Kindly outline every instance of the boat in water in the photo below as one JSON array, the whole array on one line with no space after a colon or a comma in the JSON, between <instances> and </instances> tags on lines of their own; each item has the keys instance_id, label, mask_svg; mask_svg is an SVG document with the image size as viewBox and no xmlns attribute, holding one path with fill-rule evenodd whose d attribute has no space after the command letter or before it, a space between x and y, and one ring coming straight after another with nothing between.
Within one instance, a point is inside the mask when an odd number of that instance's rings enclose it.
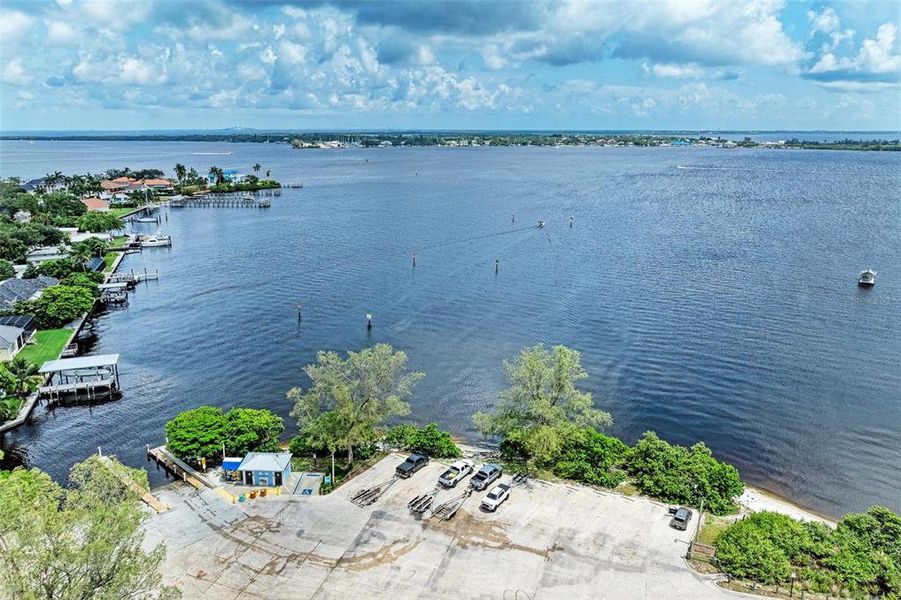
<instances>
[{"instance_id":1,"label":"boat in water","mask_svg":"<svg viewBox=\"0 0 901 600\"><path fill-rule=\"evenodd\" d=\"M171 236L165 236L158 234L154 235L142 236L140 240L141 248L154 247L171 247Z\"/></svg>"},{"instance_id":2,"label":"boat in water","mask_svg":"<svg viewBox=\"0 0 901 600\"><path fill-rule=\"evenodd\" d=\"M876 277L876 272L871 269L866 269L860 273L858 281L858 285L864 287L871 287L875 285Z\"/></svg>"}]
</instances>

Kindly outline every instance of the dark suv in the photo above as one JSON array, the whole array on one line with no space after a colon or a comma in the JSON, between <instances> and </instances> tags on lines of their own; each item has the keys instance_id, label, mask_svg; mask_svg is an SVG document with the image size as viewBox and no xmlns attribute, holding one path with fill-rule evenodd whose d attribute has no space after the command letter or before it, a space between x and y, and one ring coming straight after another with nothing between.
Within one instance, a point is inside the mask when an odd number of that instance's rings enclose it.
<instances>
[{"instance_id":1,"label":"dark suv","mask_svg":"<svg viewBox=\"0 0 901 600\"><path fill-rule=\"evenodd\" d=\"M397 467L396 468L396 475L402 478L408 478L423 467L429 462L429 458L426 456L417 454L413 454Z\"/></svg>"},{"instance_id":2,"label":"dark suv","mask_svg":"<svg viewBox=\"0 0 901 600\"><path fill-rule=\"evenodd\" d=\"M682 530L686 530L690 521L692 516L692 511L689 509L684 507L680 507L673 512L673 517L670 523L670 526L676 529Z\"/></svg>"},{"instance_id":3,"label":"dark suv","mask_svg":"<svg viewBox=\"0 0 901 600\"><path fill-rule=\"evenodd\" d=\"M471 478L470 484L475 490L480 491L485 489L502 475L502 469L498 464L484 464L472 479Z\"/></svg>"}]
</instances>

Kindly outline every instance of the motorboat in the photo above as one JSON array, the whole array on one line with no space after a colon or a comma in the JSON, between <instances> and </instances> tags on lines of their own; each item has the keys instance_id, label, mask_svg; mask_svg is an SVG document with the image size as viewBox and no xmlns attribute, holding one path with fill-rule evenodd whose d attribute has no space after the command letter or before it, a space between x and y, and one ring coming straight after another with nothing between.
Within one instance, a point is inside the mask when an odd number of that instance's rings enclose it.
<instances>
[{"instance_id":1,"label":"motorboat","mask_svg":"<svg viewBox=\"0 0 901 600\"><path fill-rule=\"evenodd\" d=\"M543 229L545 226L545 221L541 220L539 221L538 222L538 227L539 229Z\"/></svg>"},{"instance_id":2,"label":"motorboat","mask_svg":"<svg viewBox=\"0 0 901 600\"><path fill-rule=\"evenodd\" d=\"M167 247L171 246L171 236L165 236L158 234L154 235L142 236L140 240L142 248L153 247Z\"/></svg>"},{"instance_id":3,"label":"motorboat","mask_svg":"<svg viewBox=\"0 0 901 600\"><path fill-rule=\"evenodd\" d=\"M138 217L136 218L132 218L133 222L140 223L159 223L159 217Z\"/></svg>"},{"instance_id":4,"label":"motorboat","mask_svg":"<svg viewBox=\"0 0 901 600\"><path fill-rule=\"evenodd\" d=\"M858 286L869 287L875 285L876 277L876 272L871 269L866 269L860 273L858 281Z\"/></svg>"}]
</instances>

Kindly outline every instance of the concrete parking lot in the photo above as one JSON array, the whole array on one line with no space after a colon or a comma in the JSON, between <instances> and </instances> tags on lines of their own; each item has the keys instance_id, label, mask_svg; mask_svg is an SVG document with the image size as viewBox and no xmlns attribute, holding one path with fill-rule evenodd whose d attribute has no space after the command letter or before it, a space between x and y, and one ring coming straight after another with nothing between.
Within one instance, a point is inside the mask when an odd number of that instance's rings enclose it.
<instances>
[{"instance_id":1,"label":"concrete parking lot","mask_svg":"<svg viewBox=\"0 0 901 600\"><path fill-rule=\"evenodd\" d=\"M199 493L187 487L165 489L158 495L174 509L151 518L146 526L148 544L165 543L168 549L164 570L168 582L177 584L187 598L391 598L395 599L472 598L523 600L585 598L696 599L738 597L688 569L682 558L696 523L684 533L670 528L666 506L646 500L605 493L581 486L531 480L513 490L511 497L496 513L483 513L478 506L485 492L473 494L450 522L415 517L405 508L408 500L433 488L444 466L434 462L407 480L399 480L375 504L361 509L348 499L358 490L389 479L403 457L393 454L328 497L283 496L258 500L250 505L232 506L210 489ZM468 479L455 490L441 491L435 504L460 493Z\"/></svg>"}]
</instances>

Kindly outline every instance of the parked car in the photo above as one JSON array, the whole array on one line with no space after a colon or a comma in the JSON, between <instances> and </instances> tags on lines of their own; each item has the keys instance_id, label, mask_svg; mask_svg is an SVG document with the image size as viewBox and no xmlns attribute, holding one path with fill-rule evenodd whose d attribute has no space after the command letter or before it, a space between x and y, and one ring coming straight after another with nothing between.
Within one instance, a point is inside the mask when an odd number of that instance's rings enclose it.
<instances>
[{"instance_id":1,"label":"parked car","mask_svg":"<svg viewBox=\"0 0 901 600\"><path fill-rule=\"evenodd\" d=\"M395 472L397 476L404 478L408 478L423 467L428 464L429 460L427 456L416 454L414 454L409 456L406 460L397 467Z\"/></svg>"},{"instance_id":2,"label":"parked car","mask_svg":"<svg viewBox=\"0 0 901 600\"><path fill-rule=\"evenodd\" d=\"M673 512L673 517L670 523L670 526L676 529L682 530L686 530L693 514L690 509L684 507L680 507Z\"/></svg>"},{"instance_id":3,"label":"parked car","mask_svg":"<svg viewBox=\"0 0 901 600\"><path fill-rule=\"evenodd\" d=\"M463 478L472 473L474 469L474 464L472 460L464 459L455 462L440 476L439 483L443 486L449 488L455 487Z\"/></svg>"},{"instance_id":4,"label":"parked car","mask_svg":"<svg viewBox=\"0 0 901 600\"><path fill-rule=\"evenodd\" d=\"M489 485L498 479L502 474L502 468L496 464L485 464L480 469L472 479L471 478L470 484L475 490L480 491L487 489Z\"/></svg>"},{"instance_id":5,"label":"parked car","mask_svg":"<svg viewBox=\"0 0 901 600\"><path fill-rule=\"evenodd\" d=\"M488 511L493 512L505 501L509 498L511 488L510 484L500 483L490 490L481 503L482 508Z\"/></svg>"}]
</instances>

